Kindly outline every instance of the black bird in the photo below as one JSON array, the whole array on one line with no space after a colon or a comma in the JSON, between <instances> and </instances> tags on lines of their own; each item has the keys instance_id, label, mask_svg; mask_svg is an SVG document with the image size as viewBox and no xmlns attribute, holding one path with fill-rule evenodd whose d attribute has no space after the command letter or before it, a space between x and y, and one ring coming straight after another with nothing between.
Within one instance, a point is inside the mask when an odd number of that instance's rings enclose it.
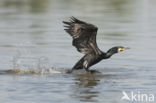
<instances>
[{"instance_id":1,"label":"black bird","mask_svg":"<svg viewBox=\"0 0 156 103\"><path fill-rule=\"evenodd\" d=\"M126 49L128 49L128 47L118 46L113 47L106 52L102 52L98 47L96 41L96 37L98 28L95 25L87 23L83 21L79 20L72 16L69 22L63 21L63 22L65 25L66 29L63 29L72 36L73 40L72 45L76 47L78 51L85 54L74 66L70 72L74 71L72 70L85 69L88 73L89 71L89 67L101 61L101 60L110 58L113 54L123 51Z\"/></svg>"}]
</instances>

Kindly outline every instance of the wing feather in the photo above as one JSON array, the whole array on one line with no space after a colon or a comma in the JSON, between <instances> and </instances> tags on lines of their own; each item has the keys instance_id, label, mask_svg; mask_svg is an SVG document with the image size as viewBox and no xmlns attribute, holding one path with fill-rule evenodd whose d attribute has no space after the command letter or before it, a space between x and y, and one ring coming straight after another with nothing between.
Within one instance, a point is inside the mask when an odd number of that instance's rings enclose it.
<instances>
[{"instance_id":1,"label":"wing feather","mask_svg":"<svg viewBox=\"0 0 156 103\"><path fill-rule=\"evenodd\" d=\"M75 46L79 52L86 54L93 53L97 54L101 54L102 53L100 49L98 47L96 41L96 37L98 28L97 27L93 25L77 19L75 17L71 17L71 20L69 22L65 21L62 22L66 25L64 27L67 29L64 29L67 33L71 35L73 39L73 46Z\"/></svg>"}]
</instances>

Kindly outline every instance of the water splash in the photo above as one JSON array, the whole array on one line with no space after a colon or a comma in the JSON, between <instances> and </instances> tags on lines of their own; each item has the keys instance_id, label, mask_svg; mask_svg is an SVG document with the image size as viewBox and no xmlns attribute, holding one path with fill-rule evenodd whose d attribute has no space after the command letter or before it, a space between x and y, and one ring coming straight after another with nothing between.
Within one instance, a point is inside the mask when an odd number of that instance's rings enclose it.
<instances>
[{"instance_id":1,"label":"water splash","mask_svg":"<svg viewBox=\"0 0 156 103\"><path fill-rule=\"evenodd\" d=\"M52 67L49 62L49 59L48 58L44 56L40 57L35 57L37 56L32 55L32 53L30 49L27 48L33 45L30 45L30 42L28 46L28 44L20 44L19 47L21 47L17 50L17 54L13 57L13 69L8 71L8 72L13 73L17 73L32 74L47 74L58 73L62 73L59 71L55 69L57 68Z\"/></svg>"}]
</instances>

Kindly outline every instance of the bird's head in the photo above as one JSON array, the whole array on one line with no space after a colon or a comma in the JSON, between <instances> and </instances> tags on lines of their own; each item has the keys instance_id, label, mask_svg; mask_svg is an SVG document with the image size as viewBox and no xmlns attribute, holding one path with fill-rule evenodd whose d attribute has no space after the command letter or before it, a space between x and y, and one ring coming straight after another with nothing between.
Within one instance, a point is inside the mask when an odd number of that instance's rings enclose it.
<instances>
[{"instance_id":1,"label":"bird's head","mask_svg":"<svg viewBox=\"0 0 156 103\"><path fill-rule=\"evenodd\" d=\"M131 49L128 47L118 46L114 46L116 47L113 47L106 52L110 53L114 53L112 54L117 53L118 53L123 51L127 49Z\"/></svg>"},{"instance_id":2,"label":"bird's head","mask_svg":"<svg viewBox=\"0 0 156 103\"><path fill-rule=\"evenodd\" d=\"M108 58L112 56L113 54L121 52L127 49L131 49L129 47L117 46L113 47L112 48L108 50L106 54Z\"/></svg>"},{"instance_id":3,"label":"bird's head","mask_svg":"<svg viewBox=\"0 0 156 103\"><path fill-rule=\"evenodd\" d=\"M131 48L127 47L118 46L117 49L117 53L121 52L125 50L129 49Z\"/></svg>"}]
</instances>

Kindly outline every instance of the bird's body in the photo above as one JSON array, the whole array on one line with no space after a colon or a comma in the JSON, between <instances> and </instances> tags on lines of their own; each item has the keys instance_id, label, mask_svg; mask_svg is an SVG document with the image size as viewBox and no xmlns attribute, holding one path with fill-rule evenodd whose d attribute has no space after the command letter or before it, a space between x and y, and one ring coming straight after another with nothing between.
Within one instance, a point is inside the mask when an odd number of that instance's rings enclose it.
<instances>
[{"instance_id":1,"label":"bird's body","mask_svg":"<svg viewBox=\"0 0 156 103\"><path fill-rule=\"evenodd\" d=\"M82 69L83 68L87 70L88 72L88 68L93 65L99 62L103 59L102 56L103 54L98 55L94 54L87 54L83 56L75 65L72 69L74 70L75 69Z\"/></svg>"},{"instance_id":2,"label":"bird's body","mask_svg":"<svg viewBox=\"0 0 156 103\"><path fill-rule=\"evenodd\" d=\"M110 49L106 52L107 53L101 51L98 47L96 41L96 37L98 28L94 25L87 23L83 21L81 21L73 17L72 17L70 22L67 22L63 21L64 24L66 24L65 27L68 28L64 30L71 35L73 39L72 45L76 47L78 51L84 54L85 54L74 66L71 71L81 69L86 69L84 70L89 71L88 68L93 65L101 61L101 60L110 58L113 54L117 53L126 49L127 48L125 48L121 46L117 46Z\"/></svg>"}]
</instances>

